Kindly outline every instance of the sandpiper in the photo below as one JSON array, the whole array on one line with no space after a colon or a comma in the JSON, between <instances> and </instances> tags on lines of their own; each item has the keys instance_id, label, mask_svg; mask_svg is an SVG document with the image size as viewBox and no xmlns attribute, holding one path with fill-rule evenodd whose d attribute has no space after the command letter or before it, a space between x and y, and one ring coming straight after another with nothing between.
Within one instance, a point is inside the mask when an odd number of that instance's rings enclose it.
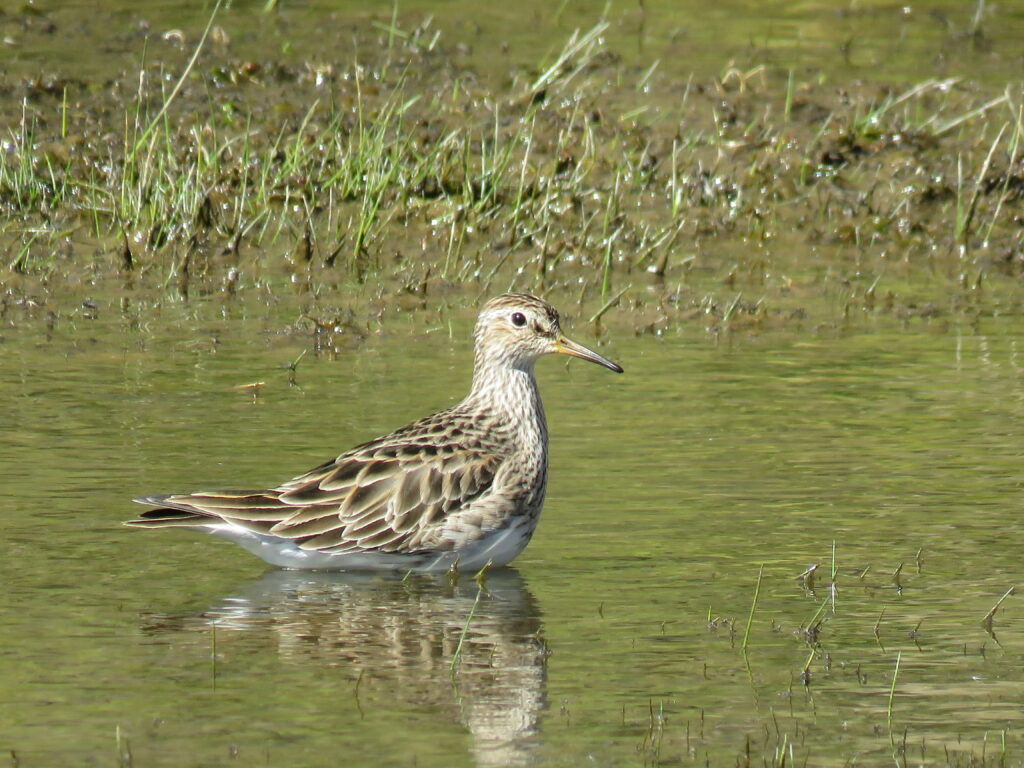
<instances>
[{"instance_id":1,"label":"sandpiper","mask_svg":"<svg viewBox=\"0 0 1024 768\"><path fill-rule=\"evenodd\" d=\"M546 489L548 433L534 372L535 361L547 353L569 354L622 373L621 366L562 335L557 311L547 302L527 294L503 294L483 306L475 328L474 374L470 393L460 403L356 447L306 473L269 490L140 496L133 501L154 507L125 524L142 527L176 527L206 532L231 540L277 567L320 570L467 571L507 564L525 548L537 524Z\"/></svg>"}]
</instances>

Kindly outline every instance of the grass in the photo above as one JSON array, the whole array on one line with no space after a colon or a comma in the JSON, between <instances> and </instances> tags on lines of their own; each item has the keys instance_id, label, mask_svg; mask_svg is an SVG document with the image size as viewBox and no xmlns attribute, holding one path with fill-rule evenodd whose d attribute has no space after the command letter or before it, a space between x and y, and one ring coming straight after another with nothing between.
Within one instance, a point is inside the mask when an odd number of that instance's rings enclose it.
<instances>
[{"instance_id":1,"label":"grass","mask_svg":"<svg viewBox=\"0 0 1024 768\"><path fill-rule=\"evenodd\" d=\"M386 284L394 291L473 282L468 298L509 287L565 292L636 316L638 328L662 331L698 315L714 330L784 324L828 312L835 294L845 295L842 316L910 313L926 302L950 312L963 307L960 262L939 263L937 253L970 259L994 290L985 300L1006 301L1020 272L1012 201L1018 196L1021 118L1013 93L974 93L951 80L929 80L902 90L845 92L758 65L746 71L731 66L710 83L687 82L680 99L654 60L637 71L624 71L603 43L608 20L572 33L550 57L501 86L450 73L442 33L426 22L410 27L394 7L387 26L387 45L374 55L300 71L282 66L276 73L226 60L205 46L214 16L179 70L150 60L120 81L134 95L113 124L95 121L110 111L108 90L60 92L52 108L24 101L0 166L1 243L10 270L53 274L55 243L62 239L101 255L113 274L127 266L181 290L227 291L226 271L248 262L230 283L231 293L266 283L272 273L302 271L312 286ZM898 250L909 267L908 279L888 287L886 266ZM811 247L830 265L827 279L797 254ZM70 148L72 137L99 131L103 139ZM662 287L642 291L637 269ZM61 270L77 269L87 258L74 254Z\"/></svg>"},{"instance_id":2,"label":"grass","mask_svg":"<svg viewBox=\"0 0 1024 768\"><path fill-rule=\"evenodd\" d=\"M747 649L752 625L760 591L763 574L763 563L759 568L758 576L754 594L751 605L741 647L745 651Z\"/></svg>"},{"instance_id":3,"label":"grass","mask_svg":"<svg viewBox=\"0 0 1024 768\"><path fill-rule=\"evenodd\" d=\"M864 642L872 633L868 611L895 588L889 584L892 568L875 569L879 578L867 584L868 567L857 568L858 580L847 585L843 602L833 606L831 584L810 621L799 621L799 599L761 567L741 646L732 651L733 661L724 658L734 646L715 641L710 609L707 646L699 656L713 660L710 672L705 660L704 678L709 682L699 695L666 700L658 715L667 723L665 745L659 744L659 754L681 755L682 764L733 764L722 746L723 734L731 734L736 765L882 764L959 766L1012 764L1016 750L1007 743L1018 735L1016 729L970 730L968 714L962 723L947 723L929 707L946 700L944 690L959 690L957 682L945 681L931 663L937 656L970 667L984 662L984 650L971 654L973 662L950 653L949 638L968 630L960 610L956 618L935 611L942 578L919 570L899 602L883 602L873 626L876 640L884 617L896 649ZM707 709L708 731L714 735L695 739L689 721L681 722L692 707L714 700L719 706ZM944 637L921 638L922 608L943 627L933 629ZM794 666L789 691L778 691L786 658ZM653 727L635 719L632 727L649 745ZM740 726L736 712L755 711L760 724ZM851 734L858 724L871 734L854 747ZM981 625L985 624L1013 592L1011 587L993 606ZM832 604L828 635L820 631L820 619ZM737 690L730 698L717 695L726 681ZM798 577L808 591L815 587L807 582L816 565ZM750 686L753 702L744 702L741 682ZM836 546L832 546L832 579L838 574ZM742 609L743 596L737 593L733 606ZM914 651L913 665L903 658L905 652ZM663 632L658 643L667 642Z\"/></svg>"}]
</instances>

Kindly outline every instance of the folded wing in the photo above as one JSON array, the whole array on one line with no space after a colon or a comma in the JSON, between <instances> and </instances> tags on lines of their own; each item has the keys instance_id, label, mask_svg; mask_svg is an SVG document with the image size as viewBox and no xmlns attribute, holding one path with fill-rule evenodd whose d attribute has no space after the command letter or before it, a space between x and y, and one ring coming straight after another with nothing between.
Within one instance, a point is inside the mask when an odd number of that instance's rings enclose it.
<instances>
[{"instance_id":1,"label":"folded wing","mask_svg":"<svg viewBox=\"0 0 1024 768\"><path fill-rule=\"evenodd\" d=\"M146 512L130 524L149 527L203 527L219 519L262 534L295 540L300 548L334 554L358 552L409 553L439 547L438 530L445 518L489 493L502 459L493 453L452 444L425 443L414 439L404 443L368 444L327 463L276 488L263 492L205 493L140 498L136 501L161 506Z\"/></svg>"}]
</instances>

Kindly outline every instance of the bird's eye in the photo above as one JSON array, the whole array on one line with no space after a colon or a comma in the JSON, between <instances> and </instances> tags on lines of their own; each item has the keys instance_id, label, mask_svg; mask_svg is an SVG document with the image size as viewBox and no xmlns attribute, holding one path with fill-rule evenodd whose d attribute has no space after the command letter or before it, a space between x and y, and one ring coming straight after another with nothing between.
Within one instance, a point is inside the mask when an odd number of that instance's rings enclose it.
<instances>
[{"instance_id":1,"label":"bird's eye","mask_svg":"<svg viewBox=\"0 0 1024 768\"><path fill-rule=\"evenodd\" d=\"M521 327L525 326L526 322L526 318L524 314L520 312L514 312L511 316L511 321L513 325L517 327Z\"/></svg>"}]
</instances>

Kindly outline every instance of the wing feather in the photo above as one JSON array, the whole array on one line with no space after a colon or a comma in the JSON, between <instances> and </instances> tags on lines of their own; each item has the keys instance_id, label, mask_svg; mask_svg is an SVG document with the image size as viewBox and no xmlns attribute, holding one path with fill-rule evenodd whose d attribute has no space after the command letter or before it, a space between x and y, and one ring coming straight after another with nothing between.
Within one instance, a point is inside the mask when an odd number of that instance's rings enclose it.
<instances>
[{"instance_id":1,"label":"wing feather","mask_svg":"<svg viewBox=\"0 0 1024 768\"><path fill-rule=\"evenodd\" d=\"M284 531L291 527L296 526L312 521L322 519L326 517L331 518L336 522L338 521L337 515L337 511L333 506L322 504L296 508L293 514L281 520L272 528L272 532Z\"/></svg>"},{"instance_id":2,"label":"wing feather","mask_svg":"<svg viewBox=\"0 0 1024 768\"><path fill-rule=\"evenodd\" d=\"M334 529L320 534L300 543L299 548L305 550L319 550L343 544L347 541L344 530L336 527Z\"/></svg>"},{"instance_id":3,"label":"wing feather","mask_svg":"<svg viewBox=\"0 0 1024 768\"><path fill-rule=\"evenodd\" d=\"M336 514L332 514L330 509L321 509L319 517L311 518L299 523L285 525L280 522L271 528L271 532L282 537L295 539L317 535L340 529L339 520Z\"/></svg>"},{"instance_id":4,"label":"wing feather","mask_svg":"<svg viewBox=\"0 0 1024 768\"><path fill-rule=\"evenodd\" d=\"M161 503L169 508L198 513L203 515L228 518L241 521L275 521L281 518L281 505L276 495L264 494L233 495L217 493L198 493L186 495L171 495Z\"/></svg>"},{"instance_id":5,"label":"wing feather","mask_svg":"<svg viewBox=\"0 0 1024 768\"><path fill-rule=\"evenodd\" d=\"M437 528L448 515L454 514L488 493L504 458L502 451L480 439L487 432L464 428L446 433L445 414L439 414L357 448L265 492L204 493L139 499L162 508L145 513L136 524L161 525L202 525L203 519L218 518L262 533L296 541L302 549L336 553L359 552L417 552L444 545Z\"/></svg>"},{"instance_id":6,"label":"wing feather","mask_svg":"<svg viewBox=\"0 0 1024 768\"><path fill-rule=\"evenodd\" d=\"M313 481L282 493L279 498L281 503L290 505L301 506L312 504L322 505L334 502L341 503L351 493L352 485L341 486L333 490L325 491L317 482Z\"/></svg>"},{"instance_id":7,"label":"wing feather","mask_svg":"<svg viewBox=\"0 0 1024 768\"><path fill-rule=\"evenodd\" d=\"M357 478L363 467L363 462L356 458L337 465L335 469L317 483L320 489L328 492L348 488L357 483Z\"/></svg>"}]
</instances>

